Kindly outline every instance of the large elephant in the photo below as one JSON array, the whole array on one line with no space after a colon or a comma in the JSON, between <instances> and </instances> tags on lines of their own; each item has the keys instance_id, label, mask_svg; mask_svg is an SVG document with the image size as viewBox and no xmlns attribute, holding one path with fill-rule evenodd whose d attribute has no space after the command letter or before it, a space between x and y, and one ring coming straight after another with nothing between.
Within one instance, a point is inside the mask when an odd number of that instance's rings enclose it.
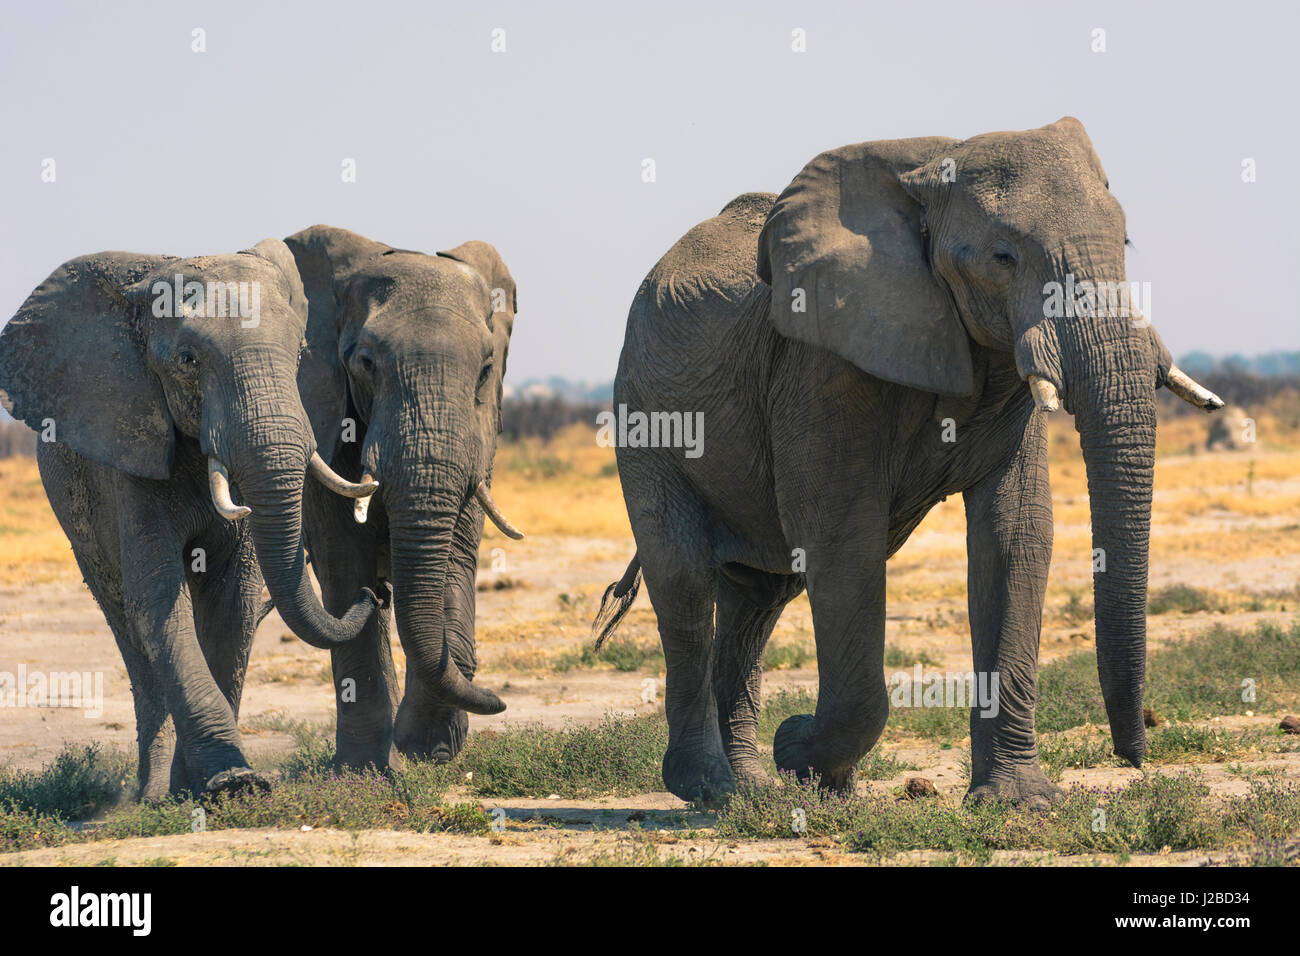
<instances>
[{"instance_id":1,"label":"large elephant","mask_svg":"<svg viewBox=\"0 0 1300 956\"><path fill-rule=\"evenodd\" d=\"M0 394L10 412L42 433L37 459L44 487L88 586L108 620L128 669L137 717L140 798L153 799L182 790L200 793L259 783L241 749L236 719L254 630L270 606L261 600L263 580L286 625L314 647L335 648L356 635L379 603L374 593L354 594L339 621L325 612L309 583L301 532L303 482L309 469L340 491L356 495L374 490L338 479L318 457L294 379L306 326L306 302L294 261L283 241L270 239L243 253L188 259L107 251L67 261L37 288L0 334Z\"/></svg>"},{"instance_id":2,"label":"large elephant","mask_svg":"<svg viewBox=\"0 0 1300 956\"><path fill-rule=\"evenodd\" d=\"M407 662L404 696L399 697L386 614L376 615L356 641L332 653L338 712L336 763L342 767L389 766L395 753L446 761L459 752L468 731L467 713L494 714L506 707L497 695L471 682L477 667L474 635L476 570L485 511L508 536L522 537L497 510L489 490L500 421L502 382L516 306L514 281L493 246L473 241L436 255L394 249L343 229L318 225L288 237L310 304L308 347L299 375L300 390L320 448L337 470L358 480L379 479L381 492L353 507L309 488L307 545L327 609L338 609L359 586L387 592L391 579L398 634Z\"/></svg>"},{"instance_id":3,"label":"large elephant","mask_svg":"<svg viewBox=\"0 0 1300 956\"><path fill-rule=\"evenodd\" d=\"M608 591L594 630L603 638L626 611L644 574L667 659L665 784L683 799L710 799L763 774L756 741L762 650L784 605L807 586L813 616L819 673L817 714L791 717L778 728L773 749L778 766L844 789L885 726L889 703L883 671L886 562L935 503L961 492L968 522L968 595L975 671L1001 681L996 717L971 711L971 796L1047 804L1059 794L1038 766L1034 725L1038 642L1053 533L1044 412L1064 404L1080 433L1091 499L1099 673L1116 753L1139 765L1145 750L1143 715L1148 544L1155 437L1154 390L1163 385L1208 411L1222 403L1175 368L1157 334L1125 298L1118 305L1083 294L1090 284L1125 282L1126 220L1082 125L1067 117L1042 129L987 134L963 141L939 137L865 143L825 152L807 165L780 196L746 193L685 235L649 273L631 308L613 394L621 416L657 412L703 415L703 455L674 448L619 445L616 458L638 551L623 578Z\"/></svg>"}]
</instances>

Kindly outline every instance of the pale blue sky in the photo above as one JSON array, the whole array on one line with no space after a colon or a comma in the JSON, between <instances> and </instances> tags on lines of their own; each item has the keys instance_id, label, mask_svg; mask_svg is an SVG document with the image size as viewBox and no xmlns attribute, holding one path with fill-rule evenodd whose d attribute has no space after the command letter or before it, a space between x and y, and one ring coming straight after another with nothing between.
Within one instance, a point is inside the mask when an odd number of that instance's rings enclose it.
<instances>
[{"instance_id":1,"label":"pale blue sky","mask_svg":"<svg viewBox=\"0 0 1300 956\"><path fill-rule=\"evenodd\" d=\"M1152 316L1175 355L1196 349L1220 353L1300 348L1295 286L1300 238L1290 217L1300 210L1297 5L1291 3L919 2L663 2L623 6L603 3L223 2L3 4L0 23L0 322L57 264L101 248L186 255L230 251L322 221L398 246L433 251L476 237L498 245L519 284L521 307L511 354L511 380L554 374L603 382L613 376L628 306L649 266L687 229L745 190L780 191L809 159L826 149L864 140L1036 127L1072 113L1087 127L1126 212L1132 237L1128 278L1152 283ZM791 53L791 30L807 30L807 53ZM339 181L344 157L357 161L357 183ZM206 29L207 53L190 52L194 27ZM505 29L507 53L491 53L491 31ZM1240 181L1245 157L1257 161L1258 182ZM56 160L57 182L41 183L41 162ZM1089 50L1096 27L1106 30L1107 53ZM657 182L641 182L641 162L655 159Z\"/></svg>"}]
</instances>

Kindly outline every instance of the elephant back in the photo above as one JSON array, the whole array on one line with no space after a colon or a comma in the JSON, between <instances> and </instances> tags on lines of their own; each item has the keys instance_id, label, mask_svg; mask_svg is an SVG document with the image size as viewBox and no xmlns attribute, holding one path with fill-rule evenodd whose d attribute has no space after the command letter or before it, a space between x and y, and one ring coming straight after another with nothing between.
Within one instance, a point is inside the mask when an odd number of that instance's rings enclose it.
<instances>
[{"instance_id":1,"label":"elephant back","mask_svg":"<svg viewBox=\"0 0 1300 956\"><path fill-rule=\"evenodd\" d=\"M616 380L616 394L630 394L621 387L666 401L663 391L674 383L657 380L662 374L674 379L683 369L692 369L692 380L705 381L722 371L717 363L735 363L739 355L726 344L738 336L750 342L754 336L743 331L765 310L744 308L764 286L757 273L758 237L777 196L771 193L745 193L732 200L715 216L693 227L655 264L638 291L629 313L619 374Z\"/></svg>"},{"instance_id":2,"label":"elephant back","mask_svg":"<svg viewBox=\"0 0 1300 956\"><path fill-rule=\"evenodd\" d=\"M777 197L772 193L745 193L729 202L718 215L693 227L664 255L648 275L643 288L650 296L656 310L662 313L701 317L712 314L715 306L736 305L760 281L756 269L758 236Z\"/></svg>"}]
</instances>

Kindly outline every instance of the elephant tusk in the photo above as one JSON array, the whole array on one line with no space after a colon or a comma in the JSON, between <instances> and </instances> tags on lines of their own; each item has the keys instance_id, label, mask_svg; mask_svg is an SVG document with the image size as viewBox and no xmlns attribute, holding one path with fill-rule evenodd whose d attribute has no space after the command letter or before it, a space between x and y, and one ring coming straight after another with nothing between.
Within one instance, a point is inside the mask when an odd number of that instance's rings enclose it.
<instances>
[{"instance_id":1,"label":"elephant tusk","mask_svg":"<svg viewBox=\"0 0 1300 956\"><path fill-rule=\"evenodd\" d=\"M1057 388L1048 380L1036 375L1029 375L1028 382L1036 407L1040 410L1047 412L1053 412L1061 408Z\"/></svg>"},{"instance_id":2,"label":"elephant tusk","mask_svg":"<svg viewBox=\"0 0 1300 956\"><path fill-rule=\"evenodd\" d=\"M356 523L361 524L366 523L372 495L366 495L356 499L354 503L353 517ZM378 484L369 473L364 473L362 479L362 484L373 484L376 488Z\"/></svg>"},{"instance_id":3,"label":"elephant tusk","mask_svg":"<svg viewBox=\"0 0 1300 956\"><path fill-rule=\"evenodd\" d=\"M487 515L492 521L504 534L513 539L522 539L525 535L520 531L503 515L493 499L485 481L481 481L475 491L475 496Z\"/></svg>"},{"instance_id":4,"label":"elephant tusk","mask_svg":"<svg viewBox=\"0 0 1300 956\"><path fill-rule=\"evenodd\" d=\"M1221 408L1225 405L1221 398L1198 383L1176 366L1171 366L1166 377L1165 387L1184 401L1209 413Z\"/></svg>"},{"instance_id":5,"label":"elephant tusk","mask_svg":"<svg viewBox=\"0 0 1300 956\"><path fill-rule=\"evenodd\" d=\"M309 465L312 474L322 485L339 495L358 499L372 495L378 490L378 482L368 476L363 477L362 483L353 483L334 472L317 452L313 452Z\"/></svg>"},{"instance_id":6,"label":"elephant tusk","mask_svg":"<svg viewBox=\"0 0 1300 956\"><path fill-rule=\"evenodd\" d=\"M252 513L248 506L236 505L232 500L227 469L215 458L209 457L208 464L210 491L213 504L217 512L224 518L231 521L237 521Z\"/></svg>"}]
</instances>

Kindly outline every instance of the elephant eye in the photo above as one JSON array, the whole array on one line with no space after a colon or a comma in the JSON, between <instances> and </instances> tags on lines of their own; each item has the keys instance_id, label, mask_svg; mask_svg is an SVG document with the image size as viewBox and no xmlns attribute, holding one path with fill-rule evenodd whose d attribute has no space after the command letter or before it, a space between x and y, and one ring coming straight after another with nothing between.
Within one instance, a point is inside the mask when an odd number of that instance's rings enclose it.
<instances>
[{"instance_id":1,"label":"elephant eye","mask_svg":"<svg viewBox=\"0 0 1300 956\"><path fill-rule=\"evenodd\" d=\"M197 357L193 350L188 348L182 348L178 353L177 359L179 364L183 366L190 367L197 365Z\"/></svg>"},{"instance_id":2,"label":"elephant eye","mask_svg":"<svg viewBox=\"0 0 1300 956\"><path fill-rule=\"evenodd\" d=\"M1005 268L1014 268L1017 263L1016 258L1011 254L1007 252L996 252L993 257L995 262Z\"/></svg>"},{"instance_id":3,"label":"elephant eye","mask_svg":"<svg viewBox=\"0 0 1300 956\"><path fill-rule=\"evenodd\" d=\"M476 387L475 394L475 400L477 404L485 404L492 400L493 396L487 394L487 390L492 381L493 363L489 360L481 370Z\"/></svg>"}]
</instances>

